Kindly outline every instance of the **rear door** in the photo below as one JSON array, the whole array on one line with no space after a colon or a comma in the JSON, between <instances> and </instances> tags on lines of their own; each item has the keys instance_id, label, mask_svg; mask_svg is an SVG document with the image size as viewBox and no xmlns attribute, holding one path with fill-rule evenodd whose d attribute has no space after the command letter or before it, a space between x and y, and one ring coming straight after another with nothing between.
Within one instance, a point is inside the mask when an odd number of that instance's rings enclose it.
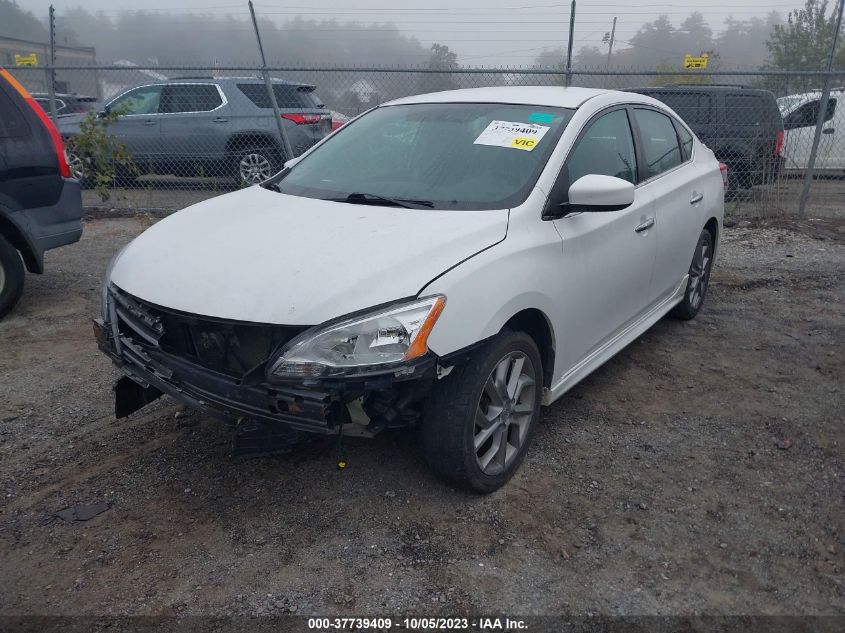
<instances>
[{"instance_id":1,"label":"rear door","mask_svg":"<svg viewBox=\"0 0 845 633\"><path fill-rule=\"evenodd\" d=\"M230 123L226 111L226 100L217 85L209 83L181 83L164 85L162 92L160 111L161 129L161 159L166 161L207 163L224 157L230 127Z\"/></svg>"},{"instance_id":2,"label":"rear door","mask_svg":"<svg viewBox=\"0 0 845 633\"><path fill-rule=\"evenodd\" d=\"M654 296L657 301L667 298L676 291L688 270L701 229L700 210L703 206L713 202L705 200L704 174L693 164L691 153L693 139L680 123L676 124L668 114L651 108L637 106L633 110L639 147L641 188L646 191L654 201L655 209L654 213L657 232L656 257L653 280Z\"/></svg>"},{"instance_id":3,"label":"rear door","mask_svg":"<svg viewBox=\"0 0 845 633\"><path fill-rule=\"evenodd\" d=\"M118 118L109 130L125 147L134 161L138 164L155 163L157 157L162 153L159 109L162 89L162 85L157 84L137 87L119 96L108 104L108 110L119 113Z\"/></svg>"},{"instance_id":4,"label":"rear door","mask_svg":"<svg viewBox=\"0 0 845 633\"><path fill-rule=\"evenodd\" d=\"M654 205L649 190L637 187L633 205L621 211L578 213L553 221L563 241L562 266L555 274L559 276L561 289L577 289L577 294L562 296L561 322L554 325L557 331L567 331L567 340L558 351L562 365L569 370L577 366L645 312L653 302L652 277L658 245L654 217ZM588 123L571 151L553 188L552 197L557 201L579 177L589 174L611 175L636 183L638 166L628 110L623 106L605 111Z\"/></svg>"}]
</instances>

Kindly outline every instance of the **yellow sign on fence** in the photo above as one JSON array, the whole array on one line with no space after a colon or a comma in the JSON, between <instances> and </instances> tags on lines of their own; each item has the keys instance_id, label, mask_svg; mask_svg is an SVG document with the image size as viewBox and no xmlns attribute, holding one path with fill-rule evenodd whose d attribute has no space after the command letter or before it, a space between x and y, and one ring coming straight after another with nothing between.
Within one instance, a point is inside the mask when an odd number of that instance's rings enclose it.
<instances>
[{"instance_id":1,"label":"yellow sign on fence","mask_svg":"<svg viewBox=\"0 0 845 633\"><path fill-rule=\"evenodd\" d=\"M687 54L684 58L684 69L707 69L709 56L706 54L699 56L693 56Z\"/></svg>"},{"instance_id":2,"label":"yellow sign on fence","mask_svg":"<svg viewBox=\"0 0 845 633\"><path fill-rule=\"evenodd\" d=\"M15 62L16 66L37 66L38 62L36 53L32 53L28 55L15 54Z\"/></svg>"}]
</instances>

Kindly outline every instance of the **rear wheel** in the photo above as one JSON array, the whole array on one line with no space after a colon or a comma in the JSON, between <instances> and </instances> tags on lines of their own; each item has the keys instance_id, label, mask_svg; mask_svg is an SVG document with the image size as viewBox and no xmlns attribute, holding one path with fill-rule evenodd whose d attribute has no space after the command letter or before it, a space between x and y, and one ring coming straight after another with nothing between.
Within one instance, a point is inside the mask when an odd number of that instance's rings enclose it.
<instances>
[{"instance_id":1,"label":"rear wheel","mask_svg":"<svg viewBox=\"0 0 845 633\"><path fill-rule=\"evenodd\" d=\"M236 183L240 186L248 186L260 183L268 179L279 171L281 167L281 158L275 148L269 147L248 147L236 153L234 162Z\"/></svg>"},{"instance_id":2,"label":"rear wheel","mask_svg":"<svg viewBox=\"0 0 845 633\"><path fill-rule=\"evenodd\" d=\"M523 460L531 441L538 418L542 388L542 364L538 349L532 338L521 332L502 332L474 352L468 361L455 367L449 375L437 382L428 403L421 431L427 461L438 474L466 488L485 493L496 490L509 480Z\"/></svg>"},{"instance_id":3,"label":"rear wheel","mask_svg":"<svg viewBox=\"0 0 845 633\"><path fill-rule=\"evenodd\" d=\"M0 234L0 320L16 305L23 291L25 273L23 264L18 251Z\"/></svg>"},{"instance_id":4,"label":"rear wheel","mask_svg":"<svg viewBox=\"0 0 845 633\"><path fill-rule=\"evenodd\" d=\"M94 185L90 166L80 153L73 149L66 149L67 162L73 177L78 180L83 188L90 188Z\"/></svg>"},{"instance_id":5,"label":"rear wheel","mask_svg":"<svg viewBox=\"0 0 845 633\"><path fill-rule=\"evenodd\" d=\"M688 284L682 301L671 311L671 316L684 320L689 320L695 317L703 305L709 281L713 258L713 238L710 232L705 229L700 234L689 270Z\"/></svg>"}]
</instances>

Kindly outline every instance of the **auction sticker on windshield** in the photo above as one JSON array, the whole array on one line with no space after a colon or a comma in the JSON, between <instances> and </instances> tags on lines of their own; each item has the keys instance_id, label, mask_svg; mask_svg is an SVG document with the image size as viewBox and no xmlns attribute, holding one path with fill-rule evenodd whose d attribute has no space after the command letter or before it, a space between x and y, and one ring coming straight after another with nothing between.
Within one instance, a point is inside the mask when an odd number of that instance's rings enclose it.
<instances>
[{"instance_id":1,"label":"auction sticker on windshield","mask_svg":"<svg viewBox=\"0 0 845 633\"><path fill-rule=\"evenodd\" d=\"M474 144L513 148L527 151L532 151L550 128L545 126L527 123L493 120L475 140Z\"/></svg>"}]
</instances>

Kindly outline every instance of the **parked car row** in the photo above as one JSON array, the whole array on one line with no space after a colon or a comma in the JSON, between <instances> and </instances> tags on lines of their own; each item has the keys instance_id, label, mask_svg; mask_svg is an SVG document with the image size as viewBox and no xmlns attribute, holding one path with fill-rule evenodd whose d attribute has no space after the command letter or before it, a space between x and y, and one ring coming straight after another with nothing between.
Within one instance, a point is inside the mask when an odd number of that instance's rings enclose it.
<instances>
[{"instance_id":1,"label":"parked car row","mask_svg":"<svg viewBox=\"0 0 845 633\"><path fill-rule=\"evenodd\" d=\"M295 157L332 132L332 117L315 91L315 86L273 79L273 91L294 156L286 156L272 112L272 103L263 80L256 78L186 77L139 86L119 95L104 105L103 111L120 113L108 132L117 138L132 158L134 174L156 173L184 176L226 176L243 185L255 184L268 178L280 169L285 160ZM69 140L79 133L82 115L64 117L58 122L62 137ZM76 177L85 182L92 167L90 158L73 152L70 158Z\"/></svg>"}]
</instances>

